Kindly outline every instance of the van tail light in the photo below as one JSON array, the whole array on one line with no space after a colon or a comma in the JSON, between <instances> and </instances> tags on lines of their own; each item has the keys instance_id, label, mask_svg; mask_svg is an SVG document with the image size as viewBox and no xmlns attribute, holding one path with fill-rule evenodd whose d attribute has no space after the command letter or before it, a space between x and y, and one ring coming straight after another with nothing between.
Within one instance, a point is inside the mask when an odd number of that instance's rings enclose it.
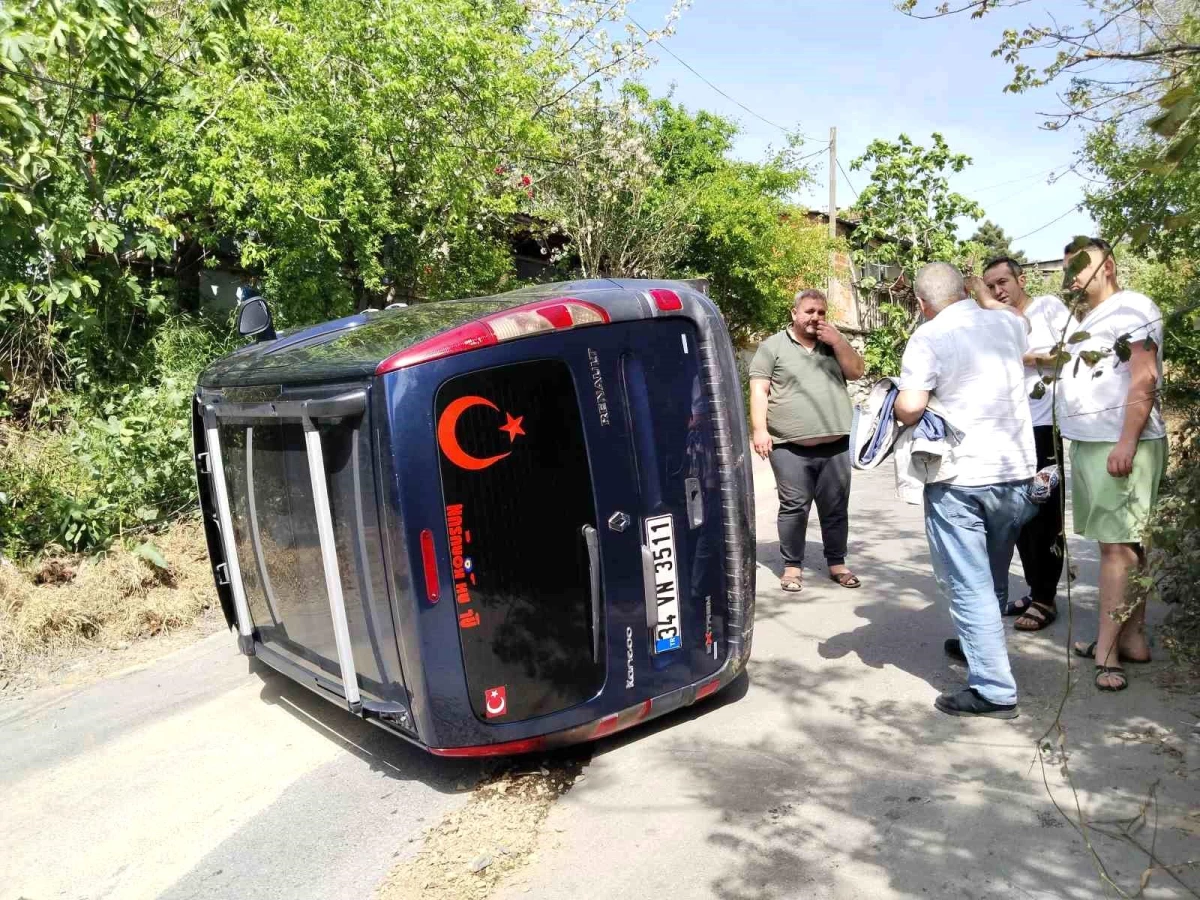
<instances>
[{"instance_id":1,"label":"van tail light","mask_svg":"<svg viewBox=\"0 0 1200 900\"><path fill-rule=\"evenodd\" d=\"M649 292L658 309L665 312L681 310L683 305L681 299L675 291L667 289L654 289Z\"/></svg>"},{"instance_id":2,"label":"van tail light","mask_svg":"<svg viewBox=\"0 0 1200 900\"><path fill-rule=\"evenodd\" d=\"M424 573L424 578L427 598L431 604L436 604L439 599L439 582L433 533L430 529L424 529L420 534L420 544Z\"/></svg>"},{"instance_id":3,"label":"van tail light","mask_svg":"<svg viewBox=\"0 0 1200 900\"><path fill-rule=\"evenodd\" d=\"M720 679L714 679L696 688L695 701L698 701L716 692L720 686Z\"/></svg>"},{"instance_id":4,"label":"van tail light","mask_svg":"<svg viewBox=\"0 0 1200 900\"><path fill-rule=\"evenodd\" d=\"M540 751L546 747L546 740L543 736L525 739L485 745L447 748L428 748L430 753L442 757L480 757L502 755L515 755Z\"/></svg>"},{"instance_id":5,"label":"van tail light","mask_svg":"<svg viewBox=\"0 0 1200 900\"><path fill-rule=\"evenodd\" d=\"M377 376L421 363L520 338L548 332L609 323L611 318L602 307L574 298L556 298L537 301L487 316L442 333L396 353L381 362L376 369Z\"/></svg>"}]
</instances>

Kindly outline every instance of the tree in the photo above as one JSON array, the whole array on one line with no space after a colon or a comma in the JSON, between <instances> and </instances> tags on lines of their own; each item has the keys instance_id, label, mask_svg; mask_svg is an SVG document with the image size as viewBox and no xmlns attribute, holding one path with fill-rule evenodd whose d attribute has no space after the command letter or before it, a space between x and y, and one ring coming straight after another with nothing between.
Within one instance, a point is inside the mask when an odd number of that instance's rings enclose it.
<instances>
[{"instance_id":1,"label":"tree","mask_svg":"<svg viewBox=\"0 0 1200 900\"><path fill-rule=\"evenodd\" d=\"M568 168L549 168L544 177L536 179L538 215L572 238L566 252L575 254L584 275L673 277L698 276L709 279L711 295L724 314L729 328L739 338L780 326L797 286L823 285L828 278L830 244L820 228L809 226L787 198L812 175L797 159L797 142L757 164L730 159L736 124L705 111L693 113L667 99L652 100L642 86L630 85L612 102L597 91L584 100L562 151L576 163Z\"/></svg>"},{"instance_id":2,"label":"tree","mask_svg":"<svg viewBox=\"0 0 1200 900\"><path fill-rule=\"evenodd\" d=\"M683 5L669 12L665 29L610 39L604 27L622 19L625 3L567 0L381 0L368 9L340 0L187 0L162 6L147 0L65 0L51 4L23 0L0 7L0 67L6 90L0 103L0 409L6 396L24 410L63 389L137 378L141 349L206 259L230 258L263 281L284 323L299 324L384 302L393 293L435 297L492 290L511 270L506 234L512 214L531 206L529 172L536 161L571 167L557 138L570 131L579 95L591 84L621 77L649 63L646 48L670 30Z\"/></svg>"},{"instance_id":3,"label":"tree","mask_svg":"<svg viewBox=\"0 0 1200 900\"><path fill-rule=\"evenodd\" d=\"M944 261L958 264L973 256L981 255L978 246L958 241L956 221L962 217L977 219L984 215L980 205L949 188L949 174L962 172L972 161L967 155L952 153L941 134L934 132L930 149L916 144L904 133L894 142L876 139L850 164L854 171L872 165L871 180L853 207L860 220L852 235L854 259L860 266L869 263L898 267L900 274L880 284L874 276L864 277L858 287L885 295L888 301L882 307L885 325L869 334L865 357L871 374L893 375L899 371L900 355L917 322L910 284L918 269L929 261Z\"/></svg>"},{"instance_id":4,"label":"tree","mask_svg":"<svg viewBox=\"0 0 1200 900\"><path fill-rule=\"evenodd\" d=\"M652 124L646 108L647 93L637 85L627 86L615 101L606 101L598 87L582 98L575 116L560 143L563 156L574 161L572 166L552 166L545 177L535 183L539 193L538 214L560 228L571 240L570 250L576 257L584 277L664 277L676 267L692 226L694 185L687 183L672 191L663 191L663 166L651 154Z\"/></svg>"},{"instance_id":5,"label":"tree","mask_svg":"<svg viewBox=\"0 0 1200 900\"><path fill-rule=\"evenodd\" d=\"M909 279L925 263L936 260L957 262L967 248L957 237L956 220L963 217L979 220L984 212L977 203L949 188L949 175L962 172L972 161L968 155L952 153L941 134L934 132L930 148L915 144L905 133L893 142L878 139L871 142L864 154L851 162L852 171L871 166L870 182L859 196L853 209L859 216L859 223L853 234L856 258L861 262L869 261L900 267Z\"/></svg>"},{"instance_id":6,"label":"tree","mask_svg":"<svg viewBox=\"0 0 1200 900\"><path fill-rule=\"evenodd\" d=\"M694 114L664 98L651 105L654 117L652 152L662 168L664 193L687 197L693 225L679 262L681 271L709 279L711 295L720 307L733 334L738 338L778 328L785 322L796 289L825 285L829 277L831 244L823 227L809 224L802 211L793 207L787 199L813 177L801 160L799 139L792 139L760 163L741 162L730 157L737 130L735 123L702 110Z\"/></svg>"},{"instance_id":7,"label":"tree","mask_svg":"<svg viewBox=\"0 0 1200 900\"><path fill-rule=\"evenodd\" d=\"M1010 245L1010 239L1001 227L989 220L985 220L977 229L969 240L982 248L984 260L1004 256L1010 257L1020 263L1026 262L1025 254L1021 251L1012 249Z\"/></svg>"}]
</instances>

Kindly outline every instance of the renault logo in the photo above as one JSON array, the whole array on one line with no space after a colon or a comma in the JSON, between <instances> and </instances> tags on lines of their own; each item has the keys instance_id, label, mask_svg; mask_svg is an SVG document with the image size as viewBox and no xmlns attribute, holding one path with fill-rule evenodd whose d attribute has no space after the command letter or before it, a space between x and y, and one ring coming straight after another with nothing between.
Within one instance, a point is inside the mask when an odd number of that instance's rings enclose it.
<instances>
[{"instance_id":1,"label":"renault logo","mask_svg":"<svg viewBox=\"0 0 1200 900\"><path fill-rule=\"evenodd\" d=\"M625 512L617 511L612 514L608 520L608 526L612 531L620 533L625 531L631 522L630 518Z\"/></svg>"}]
</instances>

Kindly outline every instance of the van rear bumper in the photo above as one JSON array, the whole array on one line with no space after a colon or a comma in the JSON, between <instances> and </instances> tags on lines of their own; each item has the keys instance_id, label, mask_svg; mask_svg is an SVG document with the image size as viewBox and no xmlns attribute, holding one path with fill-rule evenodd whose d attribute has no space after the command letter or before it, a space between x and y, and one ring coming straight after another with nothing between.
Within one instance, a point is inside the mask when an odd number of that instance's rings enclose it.
<instances>
[{"instance_id":1,"label":"van rear bumper","mask_svg":"<svg viewBox=\"0 0 1200 900\"><path fill-rule=\"evenodd\" d=\"M589 722L565 730L519 740L474 746L441 748L425 747L432 754L444 757L470 757L516 755L535 752L598 740L691 705L716 693L728 686L738 675L744 666L743 658L730 655L716 675Z\"/></svg>"}]
</instances>

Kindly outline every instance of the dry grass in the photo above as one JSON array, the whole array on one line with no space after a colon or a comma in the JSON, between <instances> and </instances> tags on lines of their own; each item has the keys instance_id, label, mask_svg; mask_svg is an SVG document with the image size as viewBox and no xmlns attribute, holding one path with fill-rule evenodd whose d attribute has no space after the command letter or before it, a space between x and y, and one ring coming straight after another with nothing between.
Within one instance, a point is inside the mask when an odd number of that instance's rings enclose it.
<instances>
[{"instance_id":1,"label":"dry grass","mask_svg":"<svg viewBox=\"0 0 1200 900\"><path fill-rule=\"evenodd\" d=\"M397 865L377 892L375 900L483 900L504 880L536 860L541 827L554 802L581 779L578 761L562 760L528 771L504 771L488 777L479 785L466 805L424 831L424 843L416 856Z\"/></svg>"},{"instance_id":2,"label":"dry grass","mask_svg":"<svg viewBox=\"0 0 1200 900\"><path fill-rule=\"evenodd\" d=\"M202 527L197 520L184 520L152 539L169 566L163 571L128 549L117 547L98 558L71 556L46 557L25 566L0 565L0 674L9 674L96 648L119 648L133 641L169 633L190 626L216 601Z\"/></svg>"}]
</instances>

